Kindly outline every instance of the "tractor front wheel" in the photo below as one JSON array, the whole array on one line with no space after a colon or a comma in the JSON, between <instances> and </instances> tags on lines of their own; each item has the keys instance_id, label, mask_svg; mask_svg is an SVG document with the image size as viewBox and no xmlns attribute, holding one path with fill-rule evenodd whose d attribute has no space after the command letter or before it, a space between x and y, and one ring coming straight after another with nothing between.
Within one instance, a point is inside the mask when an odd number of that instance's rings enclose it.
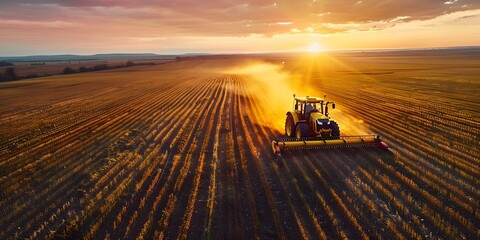
<instances>
[{"instance_id":1,"label":"tractor front wheel","mask_svg":"<svg viewBox=\"0 0 480 240\"><path fill-rule=\"evenodd\" d=\"M311 132L309 127L308 124L304 123L298 123L296 127L296 138L302 138L309 137L311 136Z\"/></svg>"},{"instance_id":2,"label":"tractor front wheel","mask_svg":"<svg viewBox=\"0 0 480 240\"><path fill-rule=\"evenodd\" d=\"M339 138L340 136L340 130L338 124L334 121L330 121L331 136L334 138Z\"/></svg>"},{"instance_id":3,"label":"tractor front wheel","mask_svg":"<svg viewBox=\"0 0 480 240\"><path fill-rule=\"evenodd\" d=\"M286 119L285 126L285 132L288 138L289 137L294 137L295 135L295 126L293 118L294 117L290 114L288 114Z\"/></svg>"}]
</instances>

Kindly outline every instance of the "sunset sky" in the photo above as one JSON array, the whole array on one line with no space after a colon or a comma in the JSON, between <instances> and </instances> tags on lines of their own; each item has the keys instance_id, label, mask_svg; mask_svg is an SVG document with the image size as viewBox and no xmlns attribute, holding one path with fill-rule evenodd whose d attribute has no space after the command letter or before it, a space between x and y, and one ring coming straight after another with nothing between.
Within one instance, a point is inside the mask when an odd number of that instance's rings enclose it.
<instances>
[{"instance_id":1,"label":"sunset sky","mask_svg":"<svg viewBox=\"0 0 480 240\"><path fill-rule=\"evenodd\" d=\"M42 0L0 0L0 56L9 56L47 54L78 54L148 52L161 54L178 53L225 53L274 52L378 48L410 48L464 46L480 46L480 0L287 0L205 0Z\"/></svg>"}]
</instances>

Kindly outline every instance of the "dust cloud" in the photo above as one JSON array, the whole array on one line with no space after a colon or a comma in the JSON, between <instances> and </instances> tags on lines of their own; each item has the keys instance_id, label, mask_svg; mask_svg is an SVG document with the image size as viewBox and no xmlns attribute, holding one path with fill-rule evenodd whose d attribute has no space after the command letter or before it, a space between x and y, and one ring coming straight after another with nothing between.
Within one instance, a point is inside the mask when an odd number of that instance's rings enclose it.
<instances>
[{"instance_id":1,"label":"dust cloud","mask_svg":"<svg viewBox=\"0 0 480 240\"><path fill-rule=\"evenodd\" d=\"M257 112L252 109L245 109L251 114L258 114L259 110L262 114L251 120L256 120L257 124L267 126L277 131L281 134L284 134L285 113L293 108L293 94L300 96L302 93L295 83L300 81L299 76L284 70L282 65L259 61L254 61L232 68L226 69L225 73L241 75L246 84L245 88L241 89L239 93L247 97L253 97L257 104L258 110Z\"/></svg>"},{"instance_id":2,"label":"dust cloud","mask_svg":"<svg viewBox=\"0 0 480 240\"><path fill-rule=\"evenodd\" d=\"M245 109L251 114L259 114L250 120L256 121L257 124L266 126L279 132L279 134L284 134L285 115L288 111L293 109L294 104L293 97L293 93L297 96L313 96L322 97L325 95L318 89L316 89L306 83L308 82L303 75L291 72L285 69L283 64L277 64L261 61L252 61L233 68L226 69L223 73L239 75L244 77L246 87L241 89L236 93L249 97L253 97L257 103L258 111L254 109ZM341 135L352 135L367 134L369 131L362 120L350 116L338 108L334 110L330 108L330 116L340 125Z\"/></svg>"},{"instance_id":3,"label":"dust cloud","mask_svg":"<svg viewBox=\"0 0 480 240\"><path fill-rule=\"evenodd\" d=\"M346 109L339 104L336 105L337 109L330 111L330 117L338 123L340 128L341 136L364 135L368 134L372 134L368 127L365 124L363 120L359 119L356 118L341 109L342 108Z\"/></svg>"}]
</instances>

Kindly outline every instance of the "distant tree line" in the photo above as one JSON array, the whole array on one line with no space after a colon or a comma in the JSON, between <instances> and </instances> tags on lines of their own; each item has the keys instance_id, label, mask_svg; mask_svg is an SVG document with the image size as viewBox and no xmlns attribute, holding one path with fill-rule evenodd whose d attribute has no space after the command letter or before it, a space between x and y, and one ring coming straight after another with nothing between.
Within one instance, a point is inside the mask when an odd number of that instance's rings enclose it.
<instances>
[{"instance_id":1,"label":"distant tree line","mask_svg":"<svg viewBox=\"0 0 480 240\"><path fill-rule=\"evenodd\" d=\"M106 64L102 64L96 65L92 67L83 67L85 66L80 67L76 70L70 67L65 67L63 71L63 74L67 74L80 73L86 72L99 71L113 69L119 68L136 66L143 65L153 65L155 64L151 62L145 63L135 63L132 61L127 61L127 62L124 66L124 64L110 66Z\"/></svg>"},{"instance_id":2,"label":"distant tree line","mask_svg":"<svg viewBox=\"0 0 480 240\"><path fill-rule=\"evenodd\" d=\"M4 73L0 72L0 82L12 81L16 80L34 78L43 77L49 75L28 74L24 76L19 76L16 72L15 68L13 67L7 67L6 69L5 67Z\"/></svg>"},{"instance_id":3,"label":"distant tree line","mask_svg":"<svg viewBox=\"0 0 480 240\"><path fill-rule=\"evenodd\" d=\"M9 66L13 66L13 64L9 62L4 61L0 61L0 67Z\"/></svg>"},{"instance_id":4,"label":"distant tree line","mask_svg":"<svg viewBox=\"0 0 480 240\"><path fill-rule=\"evenodd\" d=\"M106 64L99 64L92 67L85 67L83 66L78 68L78 70L74 69L70 67L65 67L62 74L69 74L87 72L106 70L127 67L143 65L152 65L156 64L152 62L142 63L135 63L132 61L127 61L127 63L125 64L116 65L110 66ZM41 77L49 75L30 74L23 76L18 76L14 67L6 67L4 73L0 72L0 82L12 81L16 80ZM4 62L0 62L0 66L13 66L13 63Z\"/></svg>"},{"instance_id":5,"label":"distant tree line","mask_svg":"<svg viewBox=\"0 0 480 240\"><path fill-rule=\"evenodd\" d=\"M0 82L5 81L11 81L19 79L16 73L15 68L11 67L9 67L5 69L4 73L0 73Z\"/></svg>"}]
</instances>

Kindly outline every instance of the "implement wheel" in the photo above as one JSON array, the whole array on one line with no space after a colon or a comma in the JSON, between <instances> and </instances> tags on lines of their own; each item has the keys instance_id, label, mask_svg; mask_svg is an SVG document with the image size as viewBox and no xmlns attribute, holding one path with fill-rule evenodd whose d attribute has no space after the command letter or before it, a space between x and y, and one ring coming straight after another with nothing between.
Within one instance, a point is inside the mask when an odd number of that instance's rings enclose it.
<instances>
[{"instance_id":1,"label":"implement wheel","mask_svg":"<svg viewBox=\"0 0 480 240\"><path fill-rule=\"evenodd\" d=\"M285 123L285 133L287 137L294 137L295 135L295 126L293 118L294 117L290 114L288 114Z\"/></svg>"}]
</instances>

